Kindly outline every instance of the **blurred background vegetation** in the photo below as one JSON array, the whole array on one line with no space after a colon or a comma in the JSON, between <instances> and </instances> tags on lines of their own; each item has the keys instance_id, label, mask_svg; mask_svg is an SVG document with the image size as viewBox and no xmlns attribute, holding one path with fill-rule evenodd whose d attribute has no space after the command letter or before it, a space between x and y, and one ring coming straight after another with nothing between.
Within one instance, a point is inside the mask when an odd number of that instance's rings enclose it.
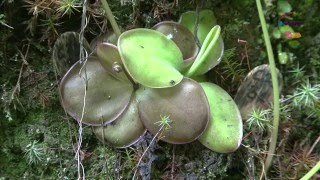
<instances>
[{"instance_id":1,"label":"blurred background vegetation","mask_svg":"<svg viewBox=\"0 0 320 180\"><path fill-rule=\"evenodd\" d=\"M82 0L1 0L0 5L0 93L1 97L0 112L0 179L74 179L78 176L74 150L76 146L77 128L75 121L68 117L60 105L57 88L58 82L54 73L51 58L53 44L59 35L67 31L81 31ZM277 65L284 78L284 86L281 95L281 118L277 150L268 177L278 179L296 179L301 177L313 167L320 159L320 101L320 30L320 2L315 0L296 1L292 0L284 1L265 0L263 3ZM163 20L177 21L181 13L198 7L213 10L222 30L226 50L222 62L209 75L211 81L220 85L233 96L248 72L255 67L268 62L255 2L250 0L237 1L229 0L201 1L202 5L197 1L169 0L108 0L111 8L120 27L124 30L140 27L149 28ZM190 179L234 178L241 179L256 179L263 178L263 163L266 155L272 118L272 109L259 112L255 112L248 121L244 123L244 139L239 150L231 154L219 154L203 148L198 142L175 146L160 142L152 146L142 164L139 173L142 179L167 179L172 177ZM101 144L94 136L89 127L84 127L81 155L87 179L129 179L142 153L152 138L147 134L142 141L130 148L119 150ZM84 36L90 41L95 37L111 29L98 0L89 0L87 4L87 15L88 23ZM303 37L294 40L285 38L281 33L285 30L278 27L280 14L287 11L297 12L292 19L302 21L301 26L292 26L290 31L299 32Z\"/></svg>"}]
</instances>

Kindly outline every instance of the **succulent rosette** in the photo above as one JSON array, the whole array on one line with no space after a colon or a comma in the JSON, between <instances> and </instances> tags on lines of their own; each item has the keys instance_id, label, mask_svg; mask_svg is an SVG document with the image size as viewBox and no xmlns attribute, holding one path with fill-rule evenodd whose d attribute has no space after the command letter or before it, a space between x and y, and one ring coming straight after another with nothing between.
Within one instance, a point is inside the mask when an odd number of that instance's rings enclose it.
<instances>
[{"instance_id":1,"label":"succulent rosette","mask_svg":"<svg viewBox=\"0 0 320 180\"><path fill-rule=\"evenodd\" d=\"M217 25L212 10L200 11L198 25L195 24L196 12L187 12L181 15L179 22L164 21L156 25L151 29L141 28L126 31L116 40L112 34L104 35L91 43L91 48L94 48L86 60L82 62L78 61L71 65L67 63L58 63L57 53L67 54L61 44L79 47L78 41L74 41L77 35L71 38L66 35L62 35L55 45L53 60L60 69L69 69L65 74L59 73L62 77L59 87L61 103L66 112L76 120L91 126L97 137L103 142L119 148L129 146L138 141L147 130L154 135L161 134L160 140L175 144L185 144L198 139L204 145L214 151L222 153L228 153L234 151L239 147L242 137L242 122L239 110L230 95L220 87L210 82L203 82L203 76L220 62L224 49L220 26ZM164 117L168 118L167 127L163 128L160 120ZM70 57L78 54L73 52L69 58L75 59L80 57ZM198 31L195 35L195 27Z\"/></svg>"}]
</instances>

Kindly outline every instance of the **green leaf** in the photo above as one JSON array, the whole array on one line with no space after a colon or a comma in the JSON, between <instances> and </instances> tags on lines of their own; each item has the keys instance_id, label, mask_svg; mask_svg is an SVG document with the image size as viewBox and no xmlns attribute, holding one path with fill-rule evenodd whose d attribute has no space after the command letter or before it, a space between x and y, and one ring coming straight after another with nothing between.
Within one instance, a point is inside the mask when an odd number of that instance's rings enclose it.
<instances>
[{"instance_id":1,"label":"green leaf","mask_svg":"<svg viewBox=\"0 0 320 180\"><path fill-rule=\"evenodd\" d=\"M208 34L195 61L187 72L186 75L188 77L196 76L205 74L207 72L218 64L221 60L221 58L223 54L224 47L222 39L220 36L221 29L218 25L214 27L213 27L209 33Z\"/></svg>"},{"instance_id":2,"label":"green leaf","mask_svg":"<svg viewBox=\"0 0 320 180\"><path fill-rule=\"evenodd\" d=\"M300 42L297 40L292 40L288 42L288 44L291 48L296 49L300 46Z\"/></svg>"},{"instance_id":3,"label":"green leaf","mask_svg":"<svg viewBox=\"0 0 320 180\"><path fill-rule=\"evenodd\" d=\"M133 90L132 84L129 82L121 80L115 78L103 68L101 64L95 56L90 56L85 65L81 64L78 62L68 71L61 81L60 86L60 97L62 105L68 114L78 121L81 120L83 109L84 107L84 113L82 122L86 124L95 126L112 122L120 116L125 110L130 100ZM85 108L84 105L84 98L85 100Z\"/></svg>"},{"instance_id":4,"label":"green leaf","mask_svg":"<svg viewBox=\"0 0 320 180\"><path fill-rule=\"evenodd\" d=\"M140 117L146 128L154 135L161 131L161 140L175 144L182 144L191 142L198 138L202 134L206 127L210 117L209 104L202 88L196 81L188 78L184 78L181 83L173 87L160 89L150 88L141 88L137 91L138 97ZM171 119L166 121L161 121L161 119L167 119ZM161 128L162 126L166 125L166 128ZM160 118L165 117L167 118Z\"/></svg>"},{"instance_id":5,"label":"green leaf","mask_svg":"<svg viewBox=\"0 0 320 180\"><path fill-rule=\"evenodd\" d=\"M280 64L286 64L288 61L288 56L287 52L278 52L278 56Z\"/></svg>"},{"instance_id":6,"label":"green leaf","mask_svg":"<svg viewBox=\"0 0 320 180\"><path fill-rule=\"evenodd\" d=\"M185 27L175 22L169 21L164 21L157 24L153 27L153 29L162 33L170 39L174 41L179 48L183 55L184 63L185 63L185 67L187 67L192 64L196 57L199 51L199 49L197 45L196 44L193 34Z\"/></svg>"},{"instance_id":7,"label":"green leaf","mask_svg":"<svg viewBox=\"0 0 320 180\"><path fill-rule=\"evenodd\" d=\"M90 44L91 49L95 49L96 48L98 44L103 43L107 43L112 44L116 46L117 45L117 41L118 39L114 32L111 31L111 32L106 33L102 34L99 36L93 39Z\"/></svg>"},{"instance_id":8,"label":"green leaf","mask_svg":"<svg viewBox=\"0 0 320 180\"><path fill-rule=\"evenodd\" d=\"M128 108L121 116L111 123L105 126L93 127L93 131L99 140L102 142L118 148L124 148L130 146L136 142L143 136L146 131L139 117L137 102L136 101L134 97L133 99L128 107Z\"/></svg>"},{"instance_id":9,"label":"green leaf","mask_svg":"<svg viewBox=\"0 0 320 180\"><path fill-rule=\"evenodd\" d=\"M243 120L247 120L249 115L253 109L266 109L271 107L269 106L273 100L273 88L271 75L270 71L270 67L267 63L262 65L258 66L251 70L246 77L238 89L234 99L239 108ZM279 92L281 92L282 86L283 86L282 75L278 69L276 69L278 81Z\"/></svg>"},{"instance_id":10,"label":"green leaf","mask_svg":"<svg viewBox=\"0 0 320 180\"><path fill-rule=\"evenodd\" d=\"M115 45L107 43L102 43L98 44L96 49L96 53L98 57L100 62L104 68L116 78L127 81L129 81L127 77L124 72L124 68L118 49Z\"/></svg>"},{"instance_id":11,"label":"green leaf","mask_svg":"<svg viewBox=\"0 0 320 180\"><path fill-rule=\"evenodd\" d=\"M200 44L203 44L205 39L207 35L210 31L217 23L216 24L216 19L212 11L210 10L203 10L199 12L199 17L198 26L197 37L199 40ZM196 18L196 12L194 11L189 11L184 13L180 16L179 23L185 26L186 27L194 34L195 30Z\"/></svg>"},{"instance_id":12,"label":"green leaf","mask_svg":"<svg viewBox=\"0 0 320 180\"><path fill-rule=\"evenodd\" d=\"M206 82L208 83L200 83L208 99L210 107L211 113L211 119L209 122L208 126L204 132L199 138L199 140L203 145L216 152L223 153L229 153L235 151L239 147L242 140L243 132L243 126L240 112L236 104L228 93L220 87L214 84Z\"/></svg>"},{"instance_id":13,"label":"green leaf","mask_svg":"<svg viewBox=\"0 0 320 180\"><path fill-rule=\"evenodd\" d=\"M277 9L278 13L282 13L281 14L288 12L291 12L292 10L292 8L288 1L284 0L279 0L277 3Z\"/></svg>"},{"instance_id":14,"label":"green leaf","mask_svg":"<svg viewBox=\"0 0 320 180\"><path fill-rule=\"evenodd\" d=\"M65 32L58 38L54 45L53 50L52 58L55 69L57 74L61 77L63 77L68 70L72 66L78 61L80 60L79 55L80 55L80 51L79 34L75 32ZM88 54L92 51L91 50L90 47L88 43L84 38L84 42L83 45Z\"/></svg>"},{"instance_id":15,"label":"green leaf","mask_svg":"<svg viewBox=\"0 0 320 180\"><path fill-rule=\"evenodd\" d=\"M273 29L272 36L276 39L280 39L281 37L281 33L278 27L277 27Z\"/></svg>"},{"instance_id":16,"label":"green leaf","mask_svg":"<svg viewBox=\"0 0 320 180\"><path fill-rule=\"evenodd\" d=\"M161 33L154 30L146 29L135 29L124 32L119 38L118 42L118 46L121 57L124 65L129 74L131 75L134 80L145 86L155 88L160 88L171 87L179 83L183 79L183 75L179 72L183 67L183 60L182 53L174 42Z\"/></svg>"}]
</instances>

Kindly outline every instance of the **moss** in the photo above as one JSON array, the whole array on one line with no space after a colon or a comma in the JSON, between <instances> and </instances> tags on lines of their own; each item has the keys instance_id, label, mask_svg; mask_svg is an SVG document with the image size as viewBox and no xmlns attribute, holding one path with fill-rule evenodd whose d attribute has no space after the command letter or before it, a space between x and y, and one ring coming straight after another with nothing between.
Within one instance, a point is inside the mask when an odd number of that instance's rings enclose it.
<instances>
[{"instance_id":1,"label":"moss","mask_svg":"<svg viewBox=\"0 0 320 180\"><path fill-rule=\"evenodd\" d=\"M226 170L230 167L231 159L231 155L216 153L205 148L198 142L196 142L189 144L181 146L177 146L177 163L182 167L180 167L183 173L179 174L179 176L185 176L183 177L192 176L196 177L200 179L204 179L221 178L226 176Z\"/></svg>"}]
</instances>

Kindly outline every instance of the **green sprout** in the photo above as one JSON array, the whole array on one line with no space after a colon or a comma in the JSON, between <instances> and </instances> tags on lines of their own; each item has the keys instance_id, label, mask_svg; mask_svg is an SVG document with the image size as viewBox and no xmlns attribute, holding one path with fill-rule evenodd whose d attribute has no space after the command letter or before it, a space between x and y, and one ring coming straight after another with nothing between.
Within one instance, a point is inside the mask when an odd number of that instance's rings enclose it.
<instances>
[{"instance_id":1,"label":"green sprout","mask_svg":"<svg viewBox=\"0 0 320 180\"><path fill-rule=\"evenodd\" d=\"M38 144L38 141L33 141L33 142L27 145L24 151L25 151L25 156L27 159L29 164L37 164L43 160L43 153L44 149Z\"/></svg>"},{"instance_id":2,"label":"green sprout","mask_svg":"<svg viewBox=\"0 0 320 180\"><path fill-rule=\"evenodd\" d=\"M292 75L293 79L297 81L298 82L304 78L305 76L305 72L304 68L305 68L304 66L300 67L298 63L298 65L290 71L288 72L292 73Z\"/></svg>"},{"instance_id":3,"label":"green sprout","mask_svg":"<svg viewBox=\"0 0 320 180\"><path fill-rule=\"evenodd\" d=\"M249 117L247 121L250 129L252 127L257 128L261 132L267 129L272 129L271 121L270 121L272 114L272 110L270 109L262 110L258 109L254 109L249 115Z\"/></svg>"},{"instance_id":4,"label":"green sprout","mask_svg":"<svg viewBox=\"0 0 320 180\"><path fill-rule=\"evenodd\" d=\"M164 128L166 130L170 128L171 128L170 124L172 121L170 120L170 116L164 116L160 115L161 120L156 122L156 123L153 124L158 124L162 129Z\"/></svg>"},{"instance_id":5,"label":"green sprout","mask_svg":"<svg viewBox=\"0 0 320 180\"><path fill-rule=\"evenodd\" d=\"M319 84L312 86L309 81L308 79L305 83L306 84L302 84L301 87L297 88L297 89L291 97L292 99L293 97L293 104L297 107L301 108L302 107L314 107L317 102L319 102L320 88L320 84Z\"/></svg>"},{"instance_id":6,"label":"green sprout","mask_svg":"<svg viewBox=\"0 0 320 180\"><path fill-rule=\"evenodd\" d=\"M13 27L12 27L7 24L6 25L5 15L4 14L0 14L0 25L2 25L8 27L8 28L13 29Z\"/></svg>"},{"instance_id":7,"label":"green sprout","mask_svg":"<svg viewBox=\"0 0 320 180\"><path fill-rule=\"evenodd\" d=\"M235 57L236 57L236 48L234 47L235 48L228 49L224 51L223 59L222 63L223 63L222 69L224 74L226 78L231 78L233 82L240 77L244 77L245 75L245 69L243 69L241 68L241 64L238 62L237 61Z\"/></svg>"},{"instance_id":8,"label":"green sprout","mask_svg":"<svg viewBox=\"0 0 320 180\"><path fill-rule=\"evenodd\" d=\"M74 13L74 11L75 11L79 12L80 11L75 8L81 7L81 6L78 0L61 0L59 1L59 5L58 12L63 14L60 16L64 16L66 14L70 15Z\"/></svg>"}]
</instances>

